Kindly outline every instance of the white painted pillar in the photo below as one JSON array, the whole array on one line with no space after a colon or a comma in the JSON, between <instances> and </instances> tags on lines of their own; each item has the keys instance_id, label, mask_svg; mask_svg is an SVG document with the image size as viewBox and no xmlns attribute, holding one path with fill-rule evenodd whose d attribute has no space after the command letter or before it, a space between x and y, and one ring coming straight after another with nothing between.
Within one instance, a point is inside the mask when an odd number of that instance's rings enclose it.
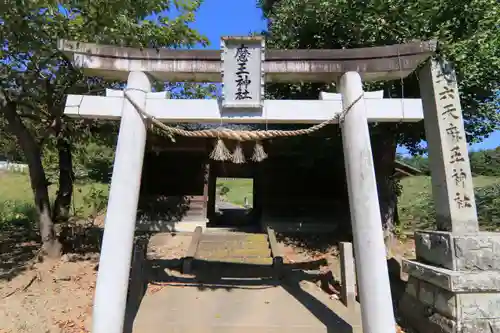
<instances>
[{"instance_id":1,"label":"white painted pillar","mask_svg":"<svg viewBox=\"0 0 500 333\"><path fill-rule=\"evenodd\" d=\"M356 268L359 286L359 292L362 317L363 333L384 333L395 332L395 323L386 258L386 251L384 243L380 211L369 132L364 99L363 97L346 113L342 127L342 134L351 218L354 242ZM343 106L344 110L363 94L363 89L361 77L358 72L348 72L341 76L338 85L339 91L342 95Z\"/></svg>"},{"instance_id":2,"label":"white painted pillar","mask_svg":"<svg viewBox=\"0 0 500 333\"><path fill-rule=\"evenodd\" d=\"M122 333L123 329L131 259L142 170L146 138L146 128L143 118L135 109L129 101L124 98L122 113L108 203L95 295L93 313L92 333ZM146 74L142 72L131 72L128 77L127 92L138 105L145 107L146 99L146 93L151 91L151 84Z\"/></svg>"}]
</instances>

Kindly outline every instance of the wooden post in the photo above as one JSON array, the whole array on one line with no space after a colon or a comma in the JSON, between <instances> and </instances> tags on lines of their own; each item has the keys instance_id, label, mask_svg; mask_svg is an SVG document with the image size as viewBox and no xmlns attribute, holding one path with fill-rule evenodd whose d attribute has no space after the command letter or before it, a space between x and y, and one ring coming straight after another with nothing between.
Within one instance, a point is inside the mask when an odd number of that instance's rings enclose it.
<instances>
[{"instance_id":1,"label":"wooden post","mask_svg":"<svg viewBox=\"0 0 500 333\"><path fill-rule=\"evenodd\" d=\"M341 300L349 309L353 309L356 302L356 279L354 261L353 250L352 243L346 242L340 242L341 276Z\"/></svg>"},{"instance_id":2,"label":"wooden post","mask_svg":"<svg viewBox=\"0 0 500 333\"><path fill-rule=\"evenodd\" d=\"M215 215L216 195L217 197L216 191L217 169L217 165L213 162L211 162L209 177L208 182L208 200L207 215L209 219L209 222L213 222Z\"/></svg>"},{"instance_id":3,"label":"wooden post","mask_svg":"<svg viewBox=\"0 0 500 333\"><path fill-rule=\"evenodd\" d=\"M209 195L209 189L210 169L210 164L211 163L207 162L204 167L204 174L203 195L203 205L204 209L203 216L208 219Z\"/></svg>"},{"instance_id":4,"label":"wooden post","mask_svg":"<svg viewBox=\"0 0 500 333\"><path fill-rule=\"evenodd\" d=\"M195 228L195 229L192 236L191 242L185 257L183 261L183 273L186 274L191 274L192 270L192 263L196 255L196 253L198 249L199 244L201 240L203 229L199 226Z\"/></svg>"},{"instance_id":5,"label":"wooden post","mask_svg":"<svg viewBox=\"0 0 500 333\"><path fill-rule=\"evenodd\" d=\"M283 254L277 240L275 232L271 227L267 226L266 229L268 237L269 245L270 247L273 260L273 267L275 272L276 278L280 279L283 275L283 265L284 261L283 258Z\"/></svg>"},{"instance_id":6,"label":"wooden post","mask_svg":"<svg viewBox=\"0 0 500 333\"><path fill-rule=\"evenodd\" d=\"M253 204L252 213L253 217L258 224L263 228L263 212L266 194L265 193L265 167L268 161L266 160L256 164L254 171L253 186ZM265 145L265 149L267 148Z\"/></svg>"}]
</instances>

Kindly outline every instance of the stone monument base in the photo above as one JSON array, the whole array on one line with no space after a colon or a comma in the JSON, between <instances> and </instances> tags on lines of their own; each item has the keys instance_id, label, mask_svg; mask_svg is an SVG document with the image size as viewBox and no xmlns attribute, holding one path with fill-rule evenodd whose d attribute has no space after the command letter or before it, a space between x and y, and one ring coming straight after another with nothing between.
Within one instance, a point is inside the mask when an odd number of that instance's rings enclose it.
<instances>
[{"instance_id":1,"label":"stone monument base","mask_svg":"<svg viewBox=\"0 0 500 333\"><path fill-rule=\"evenodd\" d=\"M445 232L416 232L415 241L417 261L403 260L402 269L409 277L405 293L400 302L399 307L403 318L420 333L467 333L500 332L500 258L500 234L494 233L480 233L465 235L456 235Z\"/></svg>"}]
</instances>

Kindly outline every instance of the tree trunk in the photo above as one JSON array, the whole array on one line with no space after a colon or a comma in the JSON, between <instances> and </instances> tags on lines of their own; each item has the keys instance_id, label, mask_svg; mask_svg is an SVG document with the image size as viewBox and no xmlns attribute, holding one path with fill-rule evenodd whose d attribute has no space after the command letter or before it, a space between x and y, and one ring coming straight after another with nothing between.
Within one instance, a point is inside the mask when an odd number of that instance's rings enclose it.
<instances>
[{"instance_id":1,"label":"tree trunk","mask_svg":"<svg viewBox=\"0 0 500 333\"><path fill-rule=\"evenodd\" d=\"M48 184L42 162L40 148L31 134L22 121L16 111L16 103L10 102L4 106L4 114L8 124L9 130L15 135L24 154L28 165L31 185L34 196L35 204L39 217L39 227L43 252L50 257L57 258L61 256L61 245L56 236L53 221L51 217L50 202L48 191Z\"/></svg>"},{"instance_id":2,"label":"tree trunk","mask_svg":"<svg viewBox=\"0 0 500 333\"><path fill-rule=\"evenodd\" d=\"M73 188L73 169L72 162L71 145L64 131L58 135L57 145L59 157L59 186L54 204L52 217L54 222L65 222L69 220Z\"/></svg>"},{"instance_id":3,"label":"tree trunk","mask_svg":"<svg viewBox=\"0 0 500 333\"><path fill-rule=\"evenodd\" d=\"M384 239L388 253L393 238L395 222L397 214L397 196L394 175L397 141L397 135L392 127L394 124L383 124L374 129L371 140L372 142L374 163L382 222L384 230Z\"/></svg>"}]
</instances>

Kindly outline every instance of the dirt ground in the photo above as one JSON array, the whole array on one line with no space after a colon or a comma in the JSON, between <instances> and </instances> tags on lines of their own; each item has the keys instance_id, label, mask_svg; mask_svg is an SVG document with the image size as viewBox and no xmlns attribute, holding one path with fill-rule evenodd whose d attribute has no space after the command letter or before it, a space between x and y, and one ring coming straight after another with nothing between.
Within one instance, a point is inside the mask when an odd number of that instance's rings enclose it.
<instances>
[{"instance_id":1,"label":"dirt ground","mask_svg":"<svg viewBox=\"0 0 500 333\"><path fill-rule=\"evenodd\" d=\"M85 332L85 322L91 314L92 308L92 300L96 277L96 260L87 260L72 262L62 260L57 262L51 262L37 263L14 278L10 281L0 281L0 329L1 333L33 332L46 333L51 332L78 333Z\"/></svg>"},{"instance_id":2,"label":"dirt ground","mask_svg":"<svg viewBox=\"0 0 500 333\"><path fill-rule=\"evenodd\" d=\"M25 263L26 269L9 279L0 277L0 333L81 333L90 332L90 328L92 312L92 303L97 271L98 254L94 252L83 255L65 254L60 261L33 262ZM164 234L151 239L148 254L150 258L160 258L169 259L182 258L187 250L190 240L190 236L186 234L169 235ZM289 244L283 246L286 263L295 263L325 258L335 266L337 251L333 248L315 252ZM393 252L396 257L412 257L413 242L397 242L393 246ZM163 286L149 285L147 292L152 293L157 292ZM338 276L339 272L333 272L333 276ZM332 297L336 297L334 292Z\"/></svg>"},{"instance_id":3,"label":"dirt ground","mask_svg":"<svg viewBox=\"0 0 500 333\"><path fill-rule=\"evenodd\" d=\"M27 268L19 274L10 280L0 278L0 333L85 333L90 332L92 311L92 303L97 273L98 253L88 253L83 256L69 253L63 256L61 260L27 264ZM152 239L149 256L170 259L181 258L187 250L190 240L190 235L175 235L177 236L167 235ZM151 286L147 292L155 292L161 287Z\"/></svg>"}]
</instances>

